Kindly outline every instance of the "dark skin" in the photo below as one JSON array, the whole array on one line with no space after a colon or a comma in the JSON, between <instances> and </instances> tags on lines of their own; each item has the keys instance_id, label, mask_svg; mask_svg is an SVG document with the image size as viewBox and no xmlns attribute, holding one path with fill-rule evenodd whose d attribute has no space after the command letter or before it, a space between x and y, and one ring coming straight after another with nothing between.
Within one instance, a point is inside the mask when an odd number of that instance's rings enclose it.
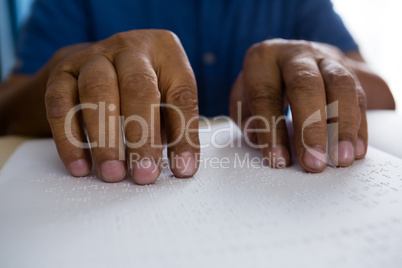
<instances>
[{"instance_id":1,"label":"dark skin","mask_svg":"<svg viewBox=\"0 0 402 268\"><path fill-rule=\"evenodd\" d=\"M151 146L151 140L146 140L141 148L128 148L126 154L136 153L145 158L154 159L150 162L157 169L136 168L119 159L119 140L113 140L115 147L94 148L91 155L88 149L75 147L68 141L64 128L65 119L69 111L79 103L105 103L106 107L114 107L114 111L108 111L108 116L128 116L136 115L151 123L150 107L154 104L166 103L179 107L184 116L184 122L173 113L166 112L156 118L148 130L155 130L152 140L161 146L165 132L167 142L178 139L183 122L189 125L192 131L186 129L189 139L179 138L177 143L169 149L171 158L178 156L190 161L188 167L171 164L172 172L178 177L191 177L198 169L196 158L198 151L198 120L190 120L198 115L197 89L194 75L189 62L177 36L168 31L156 30L135 30L118 34L96 43L75 45L59 50L42 69L32 76L12 75L0 86L0 134L17 134L37 136L53 135L60 157L68 171L74 176L84 176L89 173L93 159L99 175L104 181L115 182L122 180L128 170L136 183L149 184L157 179L161 171L157 160L161 158L162 149ZM268 119L282 116L284 101L288 100L292 108L297 156L304 169L309 172L322 172L327 163L316 159L303 148L302 141L302 125L308 116L334 101L339 101L339 140L331 142L328 148L331 159L336 161L338 166L350 166L354 160L363 158L367 150L367 124L365 115L366 109L395 109L395 103L387 85L380 77L370 71L358 51L344 54L332 46L317 43L281 40L268 40L251 47L245 56L243 69L232 89L230 110L232 118L243 127L243 122L251 116L261 116ZM286 166L290 165L289 142L285 123L280 121L275 146L273 147L271 133L258 133L256 140L263 145L262 152L274 168L276 160L268 157L270 151L283 158ZM84 122L91 142L99 142L98 112L87 109L73 119L71 125L72 134L78 141L85 141ZM327 154L327 144L326 119L313 124L304 130L304 142L316 151ZM130 122L125 129L126 138L133 143L144 130ZM238 101L243 109L240 120L237 113ZM252 125L257 128L262 123L257 120ZM117 134L119 127L117 123L113 127Z\"/></svg>"}]
</instances>

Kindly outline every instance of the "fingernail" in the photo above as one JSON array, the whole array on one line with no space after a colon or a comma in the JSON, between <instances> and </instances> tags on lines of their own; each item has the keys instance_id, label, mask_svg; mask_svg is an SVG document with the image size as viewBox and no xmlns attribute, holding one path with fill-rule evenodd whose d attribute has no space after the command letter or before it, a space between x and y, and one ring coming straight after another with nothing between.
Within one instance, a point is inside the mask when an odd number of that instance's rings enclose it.
<instances>
[{"instance_id":1,"label":"fingernail","mask_svg":"<svg viewBox=\"0 0 402 268\"><path fill-rule=\"evenodd\" d=\"M105 181L110 182L117 182L123 179L125 175L125 169L124 164L120 161L106 161L108 162L104 162L101 166L101 176Z\"/></svg>"},{"instance_id":2,"label":"fingernail","mask_svg":"<svg viewBox=\"0 0 402 268\"><path fill-rule=\"evenodd\" d=\"M154 162L149 159L141 159L143 160L137 162L133 164L131 173L132 177L136 183L143 185L154 183L158 178L159 176L159 168Z\"/></svg>"},{"instance_id":3,"label":"fingernail","mask_svg":"<svg viewBox=\"0 0 402 268\"><path fill-rule=\"evenodd\" d=\"M305 165L310 168L318 171L324 169L327 164L326 161L326 154L323 150L318 148L313 148L315 149L305 149L304 153L303 154L302 160Z\"/></svg>"},{"instance_id":4,"label":"fingernail","mask_svg":"<svg viewBox=\"0 0 402 268\"><path fill-rule=\"evenodd\" d=\"M179 155L175 160L175 167L176 175L177 175L184 178L193 176L195 172L196 167L195 166L195 160L193 154L190 152L184 152Z\"/></svg>"},{"instance_id":5,"label":"fingernail","mask_svg":"<svg viewBox=\"0 0 402 268\"><path fill-rule=\"evenodd\" d=\"M357 145L357 156L363 156L365 153L365 144L363 140L361 139L359 139Z\"/></svg>"},{"instance_id":6,"label":"fingernail","mask_svg":"<svg viewBox=\"0 0 402 268\"><path fill-rule=\"evenodd\" d=\"M282 146L279 146L271 148L268 156L268 160L269 162L271 167L276 168L284 168L290 165L290 156L288 151L286 147Z\"/></svg>"},{"instance_id":7,"label":"fingernail","mask_svg":"<svg viewBox=\"0 0 402 268\"><path fill-rule=\"evenodd\" d=\"M69 165L69 170L72 175L76 177L81 177L85 176L90 172L88 163L87 162L85 159L79 159L79 160L72 162Z\"/></svg>"},{"instance_id":8,"label":"fingernail","mask_svg":"<svg viewBox=\"0 0 402 268\"><path fill-rule=\"evenodd\" d=\"M333 156L336 161L337 159L337 164L340 165L345 164L349 164L353 161L355 157L354 152L354 147L351 142L347 141L341 141L334 147L333 152Z\"/></svg>"}]
</instances>

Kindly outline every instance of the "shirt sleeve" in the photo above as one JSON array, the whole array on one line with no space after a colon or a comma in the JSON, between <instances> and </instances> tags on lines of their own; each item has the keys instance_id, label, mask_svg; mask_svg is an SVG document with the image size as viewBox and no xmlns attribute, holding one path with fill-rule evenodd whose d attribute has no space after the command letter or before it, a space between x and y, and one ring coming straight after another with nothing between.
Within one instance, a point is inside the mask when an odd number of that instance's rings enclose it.
<instances>
[{"instance_id":1,"label":"shirt sleeve","mask_svg":"<svg viewBox=\"0 0 402 268\"><path fill-rule=\"evenodd\" d=\"M331 0L299 0L296 14L295 29L295 37L298 39L320 42L330 44L339 48L344 52L357 50L358 46L353 38L345 26L341 18L334 10Z\"/></svg>"},{"instance_id":2,"label":"shirt sleeve","mask_svg":"<svg viewBox=\"0 0 402 268\"><path fill-rule=\"evenodd\" d=\"M43 66L52 56L60 48L73 44L87 42L91 40L90 35L88 19L88 12L86 12L85 1L81 0L36 0L32 8L31 13L27 21L23 27L17 45L16 56L17 58L16 65L13 71L16 73L33 74Z\"/></svg>"}]
</instances>

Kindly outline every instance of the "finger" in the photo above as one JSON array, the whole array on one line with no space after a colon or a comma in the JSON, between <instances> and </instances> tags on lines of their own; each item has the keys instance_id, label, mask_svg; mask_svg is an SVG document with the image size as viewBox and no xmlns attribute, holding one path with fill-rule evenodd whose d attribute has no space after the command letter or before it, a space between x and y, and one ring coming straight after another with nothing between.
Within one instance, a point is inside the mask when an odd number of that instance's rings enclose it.
<instances>
[{"instance_id":1,"label":"finger","mask_svg":"<svg viewBox=\"0 0 402 268\"><path fill-rule=\"evenodd\" d=\"M282 168L291 164L288 137L285 117L283 107L284 99L284 95L280 70L276 61L267 48L262 45L258 45L251 48L247 53L245 58L243 70L246 95L248 105L252 114L252 116L245 125L247 129L249 124L253 124L256 128L258 143L264 156L268 161L271 167Z\"/></svg>"},{"instance_id":2,"label":"finger","mask_svg":"<svg viewBox=\"0 0 402 268\"><path fill-rule=\"evenodd\" d=\"M174 45L169 46L168 50L160 60L160 64L157 68L159 71L158 75L162 101L165 107L162 109L167 133L169 162L171 169L175 176L183 178L194 176L198 168L198 157L200 152L200 148L198 132L199 117L198 106L198 97L195 77L187 57L180 43L177 39Z\"/></svg>"},{"instance_id":3,"label":"finger","mask_svg":"<svg viewBox=\"0 0 402 268\"><path fill-rule=\"evenodd\" d=\"M256 133L244 128L245 124L251 116L251 112L248 105L245 93L244 77L243 72L241 72L235 82L232 88L230 98L230 105L229 110L231 118L243 132L243 135L247 143L253 146L255 145L258 146L258 142ZM255 129L254 123L252 122L248 125L249 129Z\"/></svg>"},{"instance_id":4,"label":"finger","mask_svg":"<svg viewBox=\"0 0 402 268\"><path fill-rule=\"evenodd\" d=\"M48 80L45 100L47 116L48 121L50 125L55 143L60 157L67 170L74 176L79 177L85 176L89 174L91 167L91 160L89 148L85 141L87 140L83 129L82 118L82 114L78 106L79 100L78 101L77 80L73 73L74 71L67 67L59 65L51 74Z\"/></svg>"},{"instance_id":5,"label":"finger","mask_svg":"<svg viewBox=\"0 0 402 268\"><path fill-rule=\"evenodd\" d=\"M358 79L356 77L357 85L357 92L360 112L361 118L360 126L358 132L358 138L356 150L356 159L360 159L364 158L367 152L368 140L368 128L366 111L367 109L367 98L365 93Z\"/></svg>"},{"instance_id":6,"label":"finger","mask_svg":"<svg viewBox=\"0 0 402 268\"><path fill-rule=\"evenodd\" d=\"M304 169L309 172L321 172L326 168L327 156L327 136L325 108L326 104L326 97L324 83L315 60L308 54L303 54L295 57L290 57L281 59L280 63L286 88L286 95L289 101L291 107L295 134L295 144L297 156Z\"/></svg>"},{"instance_id":7,"label":"finger","mask_svg":"<svg viewBox=\"0 0 402 268\"><path fill-rule=\"evenodd\" d=\"M158 87L157 77L149 61L146 57L136 56L131 52L123 52L115 57L115 64L118 75L120 89L122 114L124 117L124 124L127 147L127 156L131 175L135 182L139 184L149 184L155 182L160 175L161 169L162 149L159 106L160 102L160 93Z\"/></svg>"},{"instance_id":8,"label":"finger","mask_svg":"<svg viewBox=\"0 0 402 268\"><path fill-rule=\"evenodd\" d=\"M230 116L234 122L236 122L240 128L243 128L243 120L251 116L251 113L247 105L247 101L245 93L244 84L244 75L242 71L238 76L232 88L230 98L230 106L229 108Z\"/></svg>"},{"instance_id":9,"label":"finger","mask_svg":"<svg viewBox=\"0 0 402 268\"><path fill-rule=\"evenodd\" d=\"M327 60L323 59L319 64L322 75L325 82L327 101L329 105L329 124L338 123L338 129L330 134L329 143L329 155L332 163L338 166L345 167L351 165L355 159L358 136L358 132L361 120L361 115L358 100L356 82L354 77L351 72L346 69L341 63L333 60Z\"/></svg>"},{"instance_id":10,"label":"finger","mask_svg":"<svg viewBox=\"0 0 402 268\"><path fill-rule=\"evenodd\" d=\"M97 55L88 59L86 64L81 67L78 82L78 86L81 105L87 105L88 109L83 109L83 117L88 133L89 140L93 143L92 148L92 154L99 176L104 180L108 182L114 182L121 181L125 176L126 171L125 166L124 152L122 154L122 138L119 129L119 119L120 111L118 86L116 73L114 67L107 57Z\"/></svg>"}]
</instances>

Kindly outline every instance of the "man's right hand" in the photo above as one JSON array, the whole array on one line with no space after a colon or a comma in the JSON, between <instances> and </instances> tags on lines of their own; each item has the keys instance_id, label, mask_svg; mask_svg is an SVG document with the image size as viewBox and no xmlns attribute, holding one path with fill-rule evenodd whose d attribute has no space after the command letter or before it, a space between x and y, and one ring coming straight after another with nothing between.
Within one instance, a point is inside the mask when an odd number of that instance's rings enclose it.
<instances>
[{"instance_id":1,"label":"man's right hand","mask_svg":"<svg viewBox=\"0 0 402 268\"><path fill-rule=\"evenodd\" d=\"M140 184L148 184L154 182L161 172L162 159L162 132L166 131L170 167L176 177L189 177L195 174L198 167L196 156L199 152L198 125L198 104L196 82L191 66L177 36L169 31L159 30L134 30L128 32L120 33L102 41L72 51L68 48L62 49L52 58L62 59L52 69L48 78L45 100L47 116L59 155L65 166L73 176L84 176L90 173L92 158L100 178L111 183L124 179L127 169L135 181ZM124 133L127 145L125 150L121 130L121 116L123 116ZM92 149L80 145L86 141L85 126ZM122 149L127 157L128 163L122 158Z\"/></svg>"}]
</instances>

